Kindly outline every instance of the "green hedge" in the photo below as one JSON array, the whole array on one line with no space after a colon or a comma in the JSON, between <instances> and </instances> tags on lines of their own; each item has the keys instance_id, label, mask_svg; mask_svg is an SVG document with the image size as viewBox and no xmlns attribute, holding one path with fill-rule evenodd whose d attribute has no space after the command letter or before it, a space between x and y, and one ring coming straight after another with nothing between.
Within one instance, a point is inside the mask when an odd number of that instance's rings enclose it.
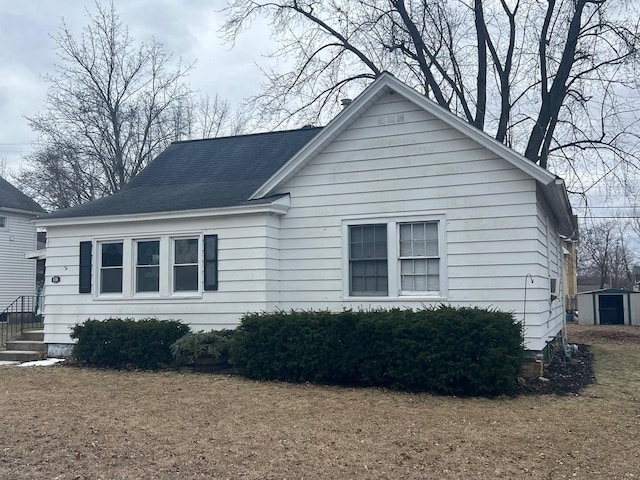
<instances>
[{"instance_id":1,"label":"green hedge","mask_svg":"<svg viewBox=\"0 0 640 480\"><path fill-rule=\"evenodd\" d=\"M90 319L72 329L71 338L77 339L77 343L73 346L72 357L80 363L98 367L155 369L172 365L172 358L170 347L175 341L189 332L189 327L176 320L161 320L150 318L139 320L114 318L110 318L102 321Z\"/></svg>"},{"instance_id":2,"label":"green hedge","mask_svg":"<svg viewBox=\"0 0 640 480\"><path fill-rule=\"evenodd\" d=\"M324 383L380 386L411 391L427 391L439 394L474 396L494 396L513 392L524 353L522 331L511 314L484 309L441 307L417 311L394 309L389 310L329 312L325 311L245 315L236 333L231 351L231 362L238 371L249 378L302 382L307 381Z\"/></svg>"}]
</instances>

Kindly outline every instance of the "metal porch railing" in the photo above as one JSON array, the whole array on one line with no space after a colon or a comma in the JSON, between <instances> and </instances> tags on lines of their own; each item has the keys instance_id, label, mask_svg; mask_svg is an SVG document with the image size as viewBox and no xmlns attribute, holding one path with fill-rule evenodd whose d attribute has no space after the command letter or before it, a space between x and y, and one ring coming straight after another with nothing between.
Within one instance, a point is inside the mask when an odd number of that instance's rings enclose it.
<instances>
[{"instance_id":1,"label":"metal porch railing","mask_svg":"<svg viewBox=\"0 0 640 480\"><path fill-rule=\"evenodd\" d=\"M7 342L19 335L25 330L39 328L43 327L42 316L40 313L41 297L38 293L37 295L27 295L19 297L0 313L0 348L4 348Z\"/></svg>"}]
</instances>

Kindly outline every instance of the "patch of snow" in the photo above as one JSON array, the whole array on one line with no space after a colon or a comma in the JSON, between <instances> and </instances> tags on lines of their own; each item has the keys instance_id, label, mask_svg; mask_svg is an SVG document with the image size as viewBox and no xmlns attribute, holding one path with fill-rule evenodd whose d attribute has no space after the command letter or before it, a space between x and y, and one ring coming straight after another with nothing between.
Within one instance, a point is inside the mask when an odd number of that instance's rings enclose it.
<instances>
[{"instance_id":1,"label":"patch of snow","mask_svg":"<svg viewBox=\"0 0 640 480\"><path fill-rule=\"evenodd\" d=\"M58 358L49 358L45 360L43 360L26 362L19 365L17 366L50 366L60 362L64 362L65 360L66 359Z\"/></svg>"}]
</instances>

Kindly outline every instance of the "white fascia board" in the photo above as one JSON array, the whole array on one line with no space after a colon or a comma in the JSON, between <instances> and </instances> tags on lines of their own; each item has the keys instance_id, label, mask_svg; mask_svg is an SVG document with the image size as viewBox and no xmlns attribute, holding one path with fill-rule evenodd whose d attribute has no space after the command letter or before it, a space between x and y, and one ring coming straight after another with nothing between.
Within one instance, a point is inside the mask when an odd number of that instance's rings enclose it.
<instances>
[{"instance_id":1,"label":"white fascia board","mask_svg":"<svg viewBox=\"0 0 640 480\"><path fill-rule=\"evenodd\" d=\"M0 212L3 212L21 214L36 217L46 214L43 212L38 212L27 210L18 209L5 207L0 207Z\"/></svg>"},{"instance_id":2,"label":"white fascia board","mask_svg":"<svg viewBox=\"0 0 640 480\"><path fill-rule=\"evenodd\" d=\"M30 251L25 253L24 257L26 258L24 259L35 259L39 260L46 259L46 249L39 249L41 250Z\"/></svg>"},{"instance_id":3,"label":"white fascia board","mask_svg":"<svg viewBox=\"0 0 640 480\"><path fill-rule=\"evenodd\" d=\"M555 214L560 224L560 234L570 240L577 238L577 227L574 223L572 208L569 201L564 182L561 178L556 178L552 184L542 186L545 197L549 203L549 205Z\"/></svg>"},{"instance_id":4,"label":"white fascia board","mask_svg":"<svg viewBox=\"0 0 640 480\"><path fill-rule=\"evenodd\" d=\"M547 185L552 183L556 180L556 176L513 150L454 114L398 80L392 76L388 76L391 84L388 86L442 121L507 161L542 184Z\"/></svg>"},{"instance_id":5,"label":"white fascia board","mask_svg":"<svg viewBox=\"0 0 640 480\"><path fill-rule=\"evenodd\" d=\"M121 223L168 220L190 218L201 218L210 217L233 216L256 214L264 213L278 215L283 215L287 213L290 207L290 200L289 196L284 196L268 204L248 205L219 208L150 213L121 215L65 218L55 219L42 219L34 221L38 227L49 227L73 225L87 225Z\"/></svg>"},{"instance_id":6,"label":"white fascia board","mask_svg":"<svg viewBox=\"0 0 640 480\"><path fill-rule=\"evenodd\" d=\"M373 104L377 98L385 92L390 90L404 97L453 128L459 131L513 165L543 185L552 184L556 178L553 174L537 165L439 105L397 79L391 74L384 72L355 99L349 106L345 108L325 127L257 190L252 195L250 199L258 199L273 193L277 188L288 180L294 175Z\"/></svg>"}]
</instances>

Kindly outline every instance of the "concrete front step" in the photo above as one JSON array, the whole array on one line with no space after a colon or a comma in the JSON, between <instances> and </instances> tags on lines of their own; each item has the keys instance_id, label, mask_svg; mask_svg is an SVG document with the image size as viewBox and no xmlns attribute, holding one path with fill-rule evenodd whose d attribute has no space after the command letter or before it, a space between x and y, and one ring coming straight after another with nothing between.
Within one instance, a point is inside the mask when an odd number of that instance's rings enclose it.
<instances>
[{"instance_id":1,"label":"concrete front step","mask_svg":"<svg viewBox=\"0 0 640 480\"><path fill-rule=\"evenodd\" d=\"M44 342L44 330L40 329L38 330L24 330L19 337L20 340L30 341L37 342Z\"/></svg>"},{"instance_id":2,"label":"concrete front step","mask_svg":"<svg viewBox=\"0 0 640 480\"><path fill-rule=\"evenodd\" d=\"M38 330L25 330L19 335L19 339L8 341L5 350L0 350L0 362L10 361L25 362L41 360L46 358L46 352L47 348L43 341L44 339L44 330L40 329Z\"/></svg>"},{"instance_id":3,"label":"concrete front step","mask_svg":"<svg viewBox=\"0 0 640 480\"><path fill-rule=\"evenodd\" d=\"M45 352L28 351L20 350L5 350L0 352L0 361L11 361L26 362L40 360L44 359L46 357Z\"/></svg>"},{"instance_id":4,"label":"concrete front step","mask_svg":"<svg viewBox=\"0 0 640 480\"><path fill-rule=\"evenodd\" d=\"M6 342L6 350L21 351L25 351L46 352L47 348L45 344L41 342L29 340L14 340Z\"/></svg>"}]
</instances>

